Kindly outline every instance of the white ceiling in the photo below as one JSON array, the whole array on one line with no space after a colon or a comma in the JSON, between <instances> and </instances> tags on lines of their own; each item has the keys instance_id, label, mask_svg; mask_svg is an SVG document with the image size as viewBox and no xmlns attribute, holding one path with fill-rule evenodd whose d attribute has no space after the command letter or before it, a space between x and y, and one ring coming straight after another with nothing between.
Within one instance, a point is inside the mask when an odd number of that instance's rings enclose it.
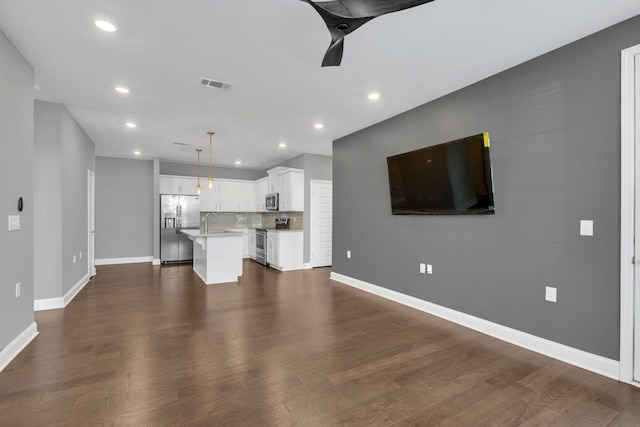
<instances>
[{"instance_id":1,"label":"white ceiling","mask_svg":"<svg viewBox=\"0 0 640 427\"><path fill-rule=\"evenodd\" d=\"M418 7L376 18L345 38L344 58L340 67L319 67L331 38L320 16L307 4L298 0L137 0L0 0L0 28L35 68L35 81L42 89L34 91L36 99L63 103L96 145L96 155L134 158L133 150L142 150L142 157L189 163L195 163L195 148L205 148L204 157L208 162L208 130L214 130L214 165L232 166L241 159L243 168L263 169L302 153L331 155L332 141L451 92L640 13L640 0L585 1L581 0L437 0ZM229 92L200 86L200 76L236 84ZM110 20L119 28L115 33L101 32L92 23L99 18ZM114 91L116 84L130 87L131 93L123 96ZM382 97L374 103L366 98L370 91L379 91ZM123 125L130 120L139 126L131 130ZM313 124L320 121L326 128L316 131ZM191 144L185 149L174 142ZM282 141L288 148L277 148Z\"/></svg>"}]
</instances>

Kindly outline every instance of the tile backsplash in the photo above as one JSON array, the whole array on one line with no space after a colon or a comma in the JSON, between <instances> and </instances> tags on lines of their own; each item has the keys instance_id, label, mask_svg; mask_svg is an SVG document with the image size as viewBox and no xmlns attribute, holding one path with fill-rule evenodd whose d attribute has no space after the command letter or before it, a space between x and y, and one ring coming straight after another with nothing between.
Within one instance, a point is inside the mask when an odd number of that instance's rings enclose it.
<instances>
[{"instance_id":1,"label":"tile backsplash","mask_svg":"<svg viewBox=\"0 0 640 427\"><path fill-rule=\"evenodd\" d=\"M262 213L262 226L266 228L275 228L275 219L282 217L290 217L290 229L295 230L301 230L304 228L303 221L303 212L271 212L267 213Z\"/></svg>"},{"instance_id":2,"label":"tile backsplash","mask_svg":"<svg viewBox=\"0 0 640 427\"><path fill-rule=\"evenodd\" d=\"M280 212L258 213L240 213L218 212L214 215L210 215L208 219L208 231L218 231L228 229L251 228L275 228L275 218L286 217L290 217L290 228L296 230L303 230L303 212ZM203 234L205 230L205 219L208 212L200 212L200 229Z\"/></svg>"}]
</instances>

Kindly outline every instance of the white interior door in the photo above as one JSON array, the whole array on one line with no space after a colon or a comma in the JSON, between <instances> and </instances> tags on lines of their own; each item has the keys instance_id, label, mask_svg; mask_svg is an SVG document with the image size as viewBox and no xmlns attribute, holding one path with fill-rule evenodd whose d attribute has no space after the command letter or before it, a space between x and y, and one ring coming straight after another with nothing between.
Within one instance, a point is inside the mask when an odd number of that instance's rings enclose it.
<instances>
[{"instance_id":1,"label":"white interior door","mask_svg":"<svg viewBox=\"0 0 640 427\"><path fill-rule=\"evenodd\" d=\"M332 266L332 181L311 180L310 184L311 196L311 236L310 234L311 243L310 247L311 253L310 260L313 267Z\"/></svg>"},{"instance_id":2,"label":"white interior door","mask_svg":"<svg viewBox=\"0 0 640 427\"><path fill-rule=\"evenodd\" d=\"M88 199L88 246L87 251L88 271L90 276L94 276L96 274L95 261L95 255L94 251L95 245L95 173L88 169L88 193L87 191Z\"/></svg>"},{"instance_id":3,"label":"white interior door","mask_svg":"<svg viewBox=\"0 0 640 427\"><path fill-rule=\"evenodd\" d=\"M636 261L634 265L634 344L633 369L633 377L635 382L640 382L640 229L640 198L637 193L640 189L640 148L640 114L640 54L635 56L635 109L635 127L635 170L635 230L634 235L635 247L634 256Z\"/></svg>"}]
</instances>

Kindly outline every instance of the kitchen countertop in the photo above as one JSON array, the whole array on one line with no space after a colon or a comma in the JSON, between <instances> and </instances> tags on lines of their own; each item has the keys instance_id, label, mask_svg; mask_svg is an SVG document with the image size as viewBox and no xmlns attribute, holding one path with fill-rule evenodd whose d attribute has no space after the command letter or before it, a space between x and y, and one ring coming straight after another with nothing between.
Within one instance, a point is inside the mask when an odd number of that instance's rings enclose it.
<instances>
[{"instance_id":1,"label":"kitchen countertop","mask_svg":"<svg viewBox=\"0 0 640 427\"><path fill-rule=\"evenodd\" d=\"M220 237L241 236L245 235L241 232L229 231L213 231L208 234L201 233L200 230L181 230L182 233L187 235L191 237Z\"/></svg>"},{"instance_id":2,"label":"kitchen countertop","mask_svg":"<svg viewBox=\"0 0 640 427\"><path fill-rule=\"evenodd\" d=\"M269 233L282 233L299 232L303 232L303 230L287 229L278 229L266 228L265 230Z\"/></svg>"}]
</instances>

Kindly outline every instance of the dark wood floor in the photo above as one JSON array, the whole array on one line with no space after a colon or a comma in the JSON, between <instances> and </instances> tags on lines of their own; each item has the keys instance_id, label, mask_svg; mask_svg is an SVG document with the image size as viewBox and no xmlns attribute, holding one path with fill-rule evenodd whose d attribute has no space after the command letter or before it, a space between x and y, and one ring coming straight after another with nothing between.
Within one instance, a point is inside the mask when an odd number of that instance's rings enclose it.
<instances>
[{"instance_id":1,"label":"dark wood floor","mask_svg":"<svg viewBox=\"0 0 640 427\"><path fill-rule=\"evenodd\" d=\"M245 272L239 284L204 285L187 265L155 267L145 264L98 267L98 274L66 309L35 313L40 334L0 375L0 426L109 426L132 425L161 426L197 425L208 426L331 426L338 425L371 426L447 425L452 426L636 426L640 425L640 390L633 388L329 280L329 268L282 273L245 260Z\"/></svg>"}]
</instances>

